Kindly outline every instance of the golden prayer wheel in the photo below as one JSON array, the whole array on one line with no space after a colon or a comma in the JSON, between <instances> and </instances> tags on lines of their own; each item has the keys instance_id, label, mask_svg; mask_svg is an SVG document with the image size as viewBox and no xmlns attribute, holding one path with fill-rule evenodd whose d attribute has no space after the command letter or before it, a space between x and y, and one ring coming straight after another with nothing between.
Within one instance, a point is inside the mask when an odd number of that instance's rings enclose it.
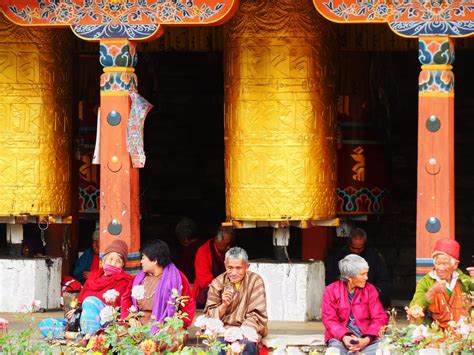
<instances>
[{"instance_id":1,"label":"golden prayer wheel","mask_svg":"<svg viewBox=\"0 0 474 355\"><path fill-rule=\"evenodd\" d=\"M242 2L239 10L231 21L224 27L225 99L225 159L227 219L233 221L311 221L334 218L336 214L336 155L335 64L335 35L332 25L317 13L311 0L248 0Z\"/></svg>"},{"instance_id":2,"label":"golden prayer wheel","mask_svg":"<svg viewBox=\"0 0 474 355\"><path fill-rule=\"evenodd\" d=\"M44 216L49 215L62 216L70 214L71 204L71 79L71 35L69 29L35 29L18 26L10 22L0 13L0 197L0 216L16 216L21 215Z\"/></svg>"}]
</instances>

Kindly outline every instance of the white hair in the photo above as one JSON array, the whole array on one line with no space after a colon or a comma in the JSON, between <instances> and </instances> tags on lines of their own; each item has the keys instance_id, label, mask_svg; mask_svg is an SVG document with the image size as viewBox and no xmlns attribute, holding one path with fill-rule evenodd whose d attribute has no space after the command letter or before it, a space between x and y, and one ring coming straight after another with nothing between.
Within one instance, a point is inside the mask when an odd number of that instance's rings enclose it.
<instances>
[{"instance_id":1,"label":"white hair","mask_svg":"<svg viewBox=\"0 0 474 355\"><path fill-rule=\"evenodd\" d=\"M366 260L358 255L354 254L350 254L345 257L339 261L340 279L346 282L350 278L357 276L362 270L370 268Z\"/></svg>"},{"instance_id":2,"label":"white hair","mask_svg":"<svg viewBox=\"0 0 474 355\"><path fill-rule=\"evenodd\" d=\"M242 248L238 247L233 247L228 250L225 255L225 259L231 258L244 260L243 261L247 264L248 264L248 255L246 251Z\"/></svg>"},{"instance_id":3,"label":"white hair","mask_svg":"<svg viewBox=\"0 0 474 355\"><path fill-rule=\"evenodd\" d=\"M455 266L458 261L453 257L447 254L448 253L439 252L433 256L433 262L435 263L438 256L443 255L448 256L450 258L450 262L451 266Z\"/></svg>"}]
</instances>

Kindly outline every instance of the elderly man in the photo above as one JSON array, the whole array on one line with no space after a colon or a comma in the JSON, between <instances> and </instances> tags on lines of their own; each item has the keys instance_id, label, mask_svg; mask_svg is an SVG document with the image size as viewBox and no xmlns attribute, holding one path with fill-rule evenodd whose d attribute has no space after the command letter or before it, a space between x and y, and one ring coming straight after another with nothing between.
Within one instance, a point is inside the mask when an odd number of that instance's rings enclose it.
<instances>
[{"instance_id":1,"label":"elderly man","mask_svg":"<svg viewBox=\"0 0 474 355\"><path fill-rule=\"evenodd\" d=\"M439 239L436 243L432 254L434 265L434 269L427 274L418 282L414 296L407 311L408 315L413 318L419 318L424 315L420 311L420 307L430 313L433 320L437 321L442 328L447 328L448 322L452 320L458 321L462 315L467 315L463 305L463 293L469 293L470 290L474 290L473 279L458 269L460 248L459 243L452 239Z\"/></svg>"},{"instance_id":2,"label":"elderly man","mask_svg":"<svg viewBox=\"0 0 474 355\"><path fill-rule=\"evenodd\" d=\"M248 327L255 331L256 339L258 343L267 333L267 323L268 319L266 307L266 296L264 283L262 278L256 273L249 271L248 255L244 249L235 247L228 250L225 256L225 262L226 272L222 274L212 281L209 290L208 297L205 309L205 313L208 317L215 318L219 318L224 324L224 328L235 327ZM244 341L245 346L243 350L243 354L258 354L257 343L250 341Z\"/></svg>"},{"instance_id":3,"label":"elderly man","mask_svg":"<svg viewBox=\"0 0 474 355\"><path fill-rule=\"evenodd\" d=\"M197 304L198 308L203 308L206 304L208 289L210 284L214 279L225 271L224 258L225 253L231 246L234 240L234 233L232 229L221 228L218 231L215 237L204 243L197 251L195 259L195 272L196 272L192 294Z\"/></svg>"},{"instance_id":4,"label":"elderly man","mask_svg":"<svg viewBox=\"0 0 474 355\"><path fill-rule=\"evenodd\" d=\"M366 245L367 243L367 236L365 231L360 228L354 228L350 233L347 245L343 246L343 247L327 257L325 265L326 269L326 278L325 282L327 286L339 279L340 271L338 265L339 261L349 254L357 254L366 260L369 266L368 282L374 285L378 292L380 300L385 308L386 307L390 306L391 296L391 280L387 269L385 263L380 254L375 248Z\"/></svg>"}]
</instances>

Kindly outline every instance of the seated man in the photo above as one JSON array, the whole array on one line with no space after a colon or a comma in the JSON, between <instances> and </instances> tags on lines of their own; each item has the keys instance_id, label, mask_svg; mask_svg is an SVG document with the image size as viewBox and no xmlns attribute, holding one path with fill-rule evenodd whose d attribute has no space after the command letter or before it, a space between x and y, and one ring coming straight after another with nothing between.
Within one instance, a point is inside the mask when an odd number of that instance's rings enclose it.
<instances>
[{"instance_id":1,"label":"seated man","mask_svg":"<svg viewBox=\"0 0 474 355\"><path fill-rule=\"evenodd\" d=\"M340 271L338 265L339 261L349 254L357 254L366 260L369 266L368 282L375 286L378 292L380 300L384 307L389 307L391 299L391 280L387 269L385 263L380 254L375 248L366 245L367 243L367 236L365 231L360 228L354 228L349 235L348 243L340 249L328 256L325 263L326 271L326 277L325 282L327 286L339 279Z\"/></svg>"},{"instance_id":2,"label":"seated man","mask_svg":"<svg viewBox=\"0 0 474 355\"><path fill-rule=\"evenodd\" d=\"M194 283L195 277L195 263L196 255L198 250L204 242L196 236L197 226L195 222L189 218L185 217L180 220L175 229L175 233L179 242L183 248L178 262L176 266L182 271L190 283Z\"/></svg>"},{"instance_id":3,"label":"seated man","mask_svg":"<svg viewBox=\"0 0 474 355\"><path fill-rule=\"evenodd\" d=\"M458 242L452 239L439 239L436 243L432 254L434 265L434 269L424 276L417 284L416 290L407 312L410 317L417 318L424 316L421 312L415 312L415 308L421 308L428 311L433 319L439 323L440 327L447 328L449 320L458 321L462 315L466 315L466 311L463 307L463 293L469 293L470 290L474 290L474 284L472 279L457 268L459 261L460 246Z\"/></svg>"},{"instance_id":4,"label":"seated man","mask_svg":"<svg viewBox=\"0 0 474 355\"><path fill-rule=\"evenodd\" d=\"M234 240L234 233L232 229L225 229L221 227L218 231L216 236L206 242L198 249L195 260L195 273L194 286L192 292L193 297L195 300L198 308L203 308L206 303L208 288L213 279L215 278L225 271L224 260L224 256L226 252L230 247Z\"/></svg>"},{"instance_id":5,"label":"seated man","mask_svg":"<svg viewBox=\"0 0 474 355\"><path fill-rule=\"evenodd\" d=\"M99 268L99 231L97 228L92 235L92 244L90 248L86 249L77 262L75 267L73 271L73 277L77 280L84 284L87 280L91 271L98 270Z\"/></svg>"},{"instance_id":6,"label":"seated man","mask_svg":"<svg viewBox=\"0 0 474 355\"><path fill-rule=\"evenodd\" d=\"M243 248L235 247L228 250L225 256L225 262L226 272L222 274L213 280L209 288L208 298L204 312L206 316L213 318L219 318L224 324L224 328L246 326L254 329L258 336L257 342L260 343L261 339L267 334L267 323L268 319L266 307L266 297L265 288L263 280L259 275L248 270L249 266L247 253ZM257 344L247 340L244 344L243 354L258 354Z\"/></svg>"}]
</instances>

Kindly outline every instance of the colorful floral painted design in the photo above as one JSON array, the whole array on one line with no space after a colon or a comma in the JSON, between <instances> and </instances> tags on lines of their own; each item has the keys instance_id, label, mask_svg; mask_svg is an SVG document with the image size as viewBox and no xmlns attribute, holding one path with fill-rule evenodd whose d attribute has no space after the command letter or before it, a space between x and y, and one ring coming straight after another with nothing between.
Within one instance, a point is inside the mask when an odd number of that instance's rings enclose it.
<instances>
[{"instance_id":1,"label":"colorful floral painted design","mask_svg":"<svg viewBox=\"0 0 474 355\"><path fill-rule=\"evenodd\" d=\"M174 25L178 24L189 25L200 25L224 22L231 15L238 6L238 0L97 0L65 0L61 1L43 0L22 1L22 5L8 4L1 6L6 15L14 21L21 24L56 25L71 25L73 30L81 37L90 39L111 38L120 38L141 39L148 38L158 33L159 24Z\"/></svg>"},{"instance_id":2,"label":"colorful floral painted design","mask_svg":"<svg viewBox=\"0 0 474 355\"><path fill-rule=\"evenodd\" d=\"M137 86L137 79L136 74L127 72L108 72L101 75L100 81L101 93L114 92L124 92L132 90L136 90Z\"/></svg>"},{"instance_id":3,"label":"colorful floral painted design","mask_svg":"<svg viewBox=\"0 0 474 355\"><path fill-rule=\"evenodd\" d=\"M367 0L313 0L315 5L319 12L332 21L339 22L387 22L394 31L404 36L413 37L425 35L436 35L467 36L474 32L474 5L473 1L457 0Z\"/></svg>"},{"instance_id":4,"label":"colorful floral painted design","mask_svg":"<svg viewBox=\"0 0 474 355\"><path fill-rule=\"evenodd\" d=\"M427 39L419 38L419 60L421 64L453 64L455 58L454 53L454 45L453 41L447 38L443 39Z\"/></svg>"},{"instance_id":5,"label":"colorful floral painted design","mask_svg":"<svg viewBox=\"0 0 474 355\"><path fill-rule=\"evenodd\" d=\"M372 188L373 189L366 188L356 189L352 187L348 187L344 189L337 188L337 214L381 214L385 212L388 206L389 198L390 195L388 189Z\"/></svg>"},{"instance_id":6,"label":"colorful floral painted design","mask_svg":"<svg viewBox=\"0 0 474 355\"><path fill-rule=\"evenodd\" d=\"M100 43L100 62L103 67L119 66L124 67L135 67L137 60L136 46L128 41L124 40L123 43Z\"/></svg>"},{"instance_id":7,"label":"colorful floral painted design","mask_svg":"<svg viewBox=\"0 0 474 355\"><path fill-rule=\"evenodd\" d=\"M79 212L84 213L95 213L99 212L100 195L100 191L95 185L90 185L84 188L79 187Z\"/></svg>"},{"instance_id":8,"label":"colorful floral painted design","mask_svg":"<svg viewBox=\"0 0 474 355\"><path fill-rule=\"evenodd\" d=\"M452 71L448 70L421 70L419 77L419 94L430 93L454 93L454 75Z\"/></svg>"}]
</instances>

